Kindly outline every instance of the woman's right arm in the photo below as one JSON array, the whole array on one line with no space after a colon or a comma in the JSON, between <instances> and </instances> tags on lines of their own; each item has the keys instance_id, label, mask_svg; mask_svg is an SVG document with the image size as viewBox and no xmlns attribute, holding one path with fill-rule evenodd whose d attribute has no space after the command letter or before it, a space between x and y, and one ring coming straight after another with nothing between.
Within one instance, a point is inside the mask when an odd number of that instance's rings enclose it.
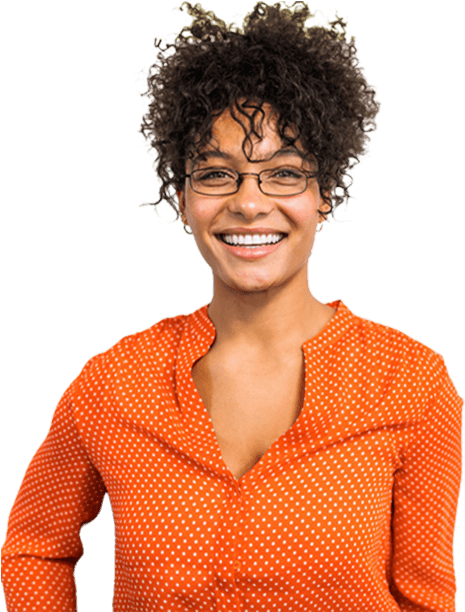
<instances>
[{"instance_id":1,"label":"woman's right arm","mask_svg":"<svg viewBox=\"0 0 465 612\"><path fill-rule=\"evenodd\" d=\"M72 413L71 391L76 380L63 396L56 409L48 435L34 456L27 470L9 517L7 536L1 552L2 564L2 579L8 612L76 612L76 592L73 568L83 553L80 531L82 525L93 520L100 510L105 492L103 480L87 456Z\"/></svg>"}]
</instances>

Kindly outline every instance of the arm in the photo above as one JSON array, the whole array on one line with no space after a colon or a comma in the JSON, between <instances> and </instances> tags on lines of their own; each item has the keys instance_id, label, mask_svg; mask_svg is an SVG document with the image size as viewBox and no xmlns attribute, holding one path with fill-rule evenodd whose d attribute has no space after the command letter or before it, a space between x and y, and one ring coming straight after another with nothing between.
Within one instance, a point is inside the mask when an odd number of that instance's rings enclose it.
<instances>
[{"instance_id":1,"label":"arm","mask_svg":"<svg viewBox=\"0 0 465 612\"><path fill-rule=\"evenodd\" d=\"M453 559L453 539L461 476L461 429L463 400L458 395L450 379L444 362L441 357L438 383L424 414L417 424L406 450L403 467L396 472L393 496L393 511L392 530L393 546L391 591L402 612L455 612L455 596L456 588Z\"/></svg>"},{"instance_id":2,"label":"arm","mask_svg":"<svg viewBox=\"0 0 465 612\"><path fill-rule=\"evenodd\" d=\"M10 514L6 540L2 550L2 579L8 612L76 612L76 592L74 578L74 566L84 552L79 534L82 525L94 519L100 510L105 492L105 486L99 474L86 455L72 414L71 385L57 406L48 435L31 461Z\"/></svg>"}]
</instances>

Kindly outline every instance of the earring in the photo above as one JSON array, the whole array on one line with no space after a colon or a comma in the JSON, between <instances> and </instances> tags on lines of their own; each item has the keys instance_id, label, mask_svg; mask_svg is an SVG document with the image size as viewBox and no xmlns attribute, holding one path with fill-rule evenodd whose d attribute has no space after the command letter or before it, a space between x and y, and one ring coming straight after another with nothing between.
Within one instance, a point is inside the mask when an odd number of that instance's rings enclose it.
<instances>
[{"instance_id":1,"label":"earring","mask_svg":"<svg viewBox=\"0 0 465 612\"><path fill-rule=\"evenodd\" d=\"M321 231L323 228L323 222L320 223L320 228L315 231L317 232L321 232Z\"/></svg>"},{"instance_id":2,"label":"earring","mask_svg":"<svg viewBox=\"0 0 465 612\"><path fill-rule=\"evenodd\" d=\"M192 231L188 232L190 231L187 231L186 227L190 227L188 225L184 224L183 227L184 230L187 234L192 235L193 233Z\"/></svg>"}]
</instances>

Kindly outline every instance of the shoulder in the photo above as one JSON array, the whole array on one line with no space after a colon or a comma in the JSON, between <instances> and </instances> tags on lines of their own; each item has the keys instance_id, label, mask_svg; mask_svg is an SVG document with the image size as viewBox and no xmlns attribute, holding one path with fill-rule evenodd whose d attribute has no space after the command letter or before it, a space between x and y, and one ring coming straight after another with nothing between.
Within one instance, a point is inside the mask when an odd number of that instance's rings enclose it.
<instances>
[{"instance_id":1,"label":"shoulder","mask_svg":"<svg viewBox=\"0 0 465 612\"><path fill-rule=\"evenodd\" d=\"M445 370L444 358L430 347L400 330L362 317L355 317L356 321L350 332L351 339L363 357L366 366L387 376L395 374L402 379L409 380L411 384L429 388L436 387Z\"/></svg>"},{"instance_id":2,"label":"shoulder","mask_svg":"<svg viewBox=\"0 0 465 612\"><path fill-rule=\"evenodd\" d=\"M128 377L129 371L136 371L140 367L146 368L149 363L151 367L157 368L163 363L173 361L183 330L190 315L179 315L171 317L164 318L145 330L127 335L122 338L107 350L94 356L87 361L78 377L74 381L72 387L92 386L102 386L105 382Z\"/></svg>"}]
</instances>

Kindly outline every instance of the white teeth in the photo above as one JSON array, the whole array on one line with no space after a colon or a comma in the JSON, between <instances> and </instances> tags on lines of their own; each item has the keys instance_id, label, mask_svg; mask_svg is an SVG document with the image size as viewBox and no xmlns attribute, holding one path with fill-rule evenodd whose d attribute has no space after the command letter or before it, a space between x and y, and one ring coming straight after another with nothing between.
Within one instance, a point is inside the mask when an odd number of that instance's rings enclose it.
<instances>
[{"instance_id":1,"label":"white teeth","mask_svg":"<svg viewBox=\"0 0 465 612\"><path fill-rule=\"evenodd\" d=\"M246 245L258 245L270 243L276 243L282 238L283 234L270 234L266 235L264 234L260 235L260 234L233 235L223 234L224 241L230 244L239 245L245 244Z\"/></svg>"}]
</instances>

